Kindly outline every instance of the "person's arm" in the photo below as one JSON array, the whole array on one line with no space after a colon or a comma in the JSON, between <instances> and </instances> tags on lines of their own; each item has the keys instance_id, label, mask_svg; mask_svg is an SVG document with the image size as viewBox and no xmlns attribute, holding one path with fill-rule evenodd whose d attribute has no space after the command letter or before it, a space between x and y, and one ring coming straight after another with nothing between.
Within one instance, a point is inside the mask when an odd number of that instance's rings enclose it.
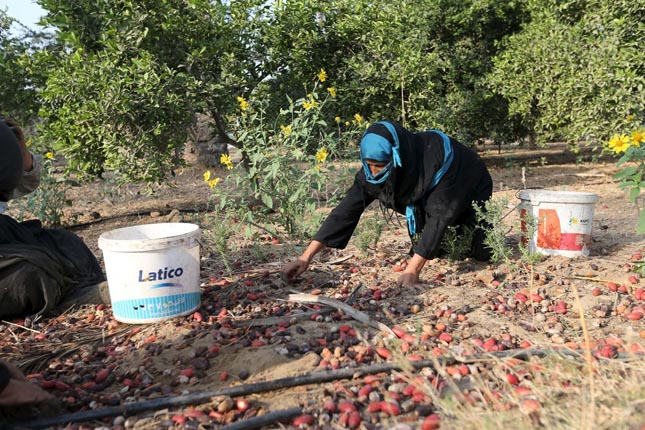
<instances>
[{"instance_id":1,"label":"person's arm","mask_svg":"<svg viewBox=\"0 0 645 430\"><path fill-rule=\"evenodd\" d=\"M13 365L7 362L0 360L0 406L16 406L24 404L31 404L55 400L55 397L43 390L43 389L27 380L25 376Z\"/></svg>"},{"instance_id":2,"label":"person's arm","mask_svg":"<svg viewBox=\"0 0 645 430\"><path fill-rule=\"evenodd\" d=\"M282 276L285 281L290 282L300 274L306 271L314 256L327 247L344 249L355 229L365 208L375 199L364 192L359 182L359 174L355 179L354 183L338 206L334 208L304 252L295 260L285 265L282 272Z\"/></svg>"},{"instance_id":3,"label":"person's arm","mask_svg":"<svg viewBox=\"0 0 645 430\"><path fill-rule=\"evenodd\" d=\"M313 239L323 244L327 247L339 249L344 249L347 245L353 233L357 226L361 216L367 206L372 203L375 199L372 195L368 194L361 185L362 171L356 177L352 186L347 192L345 196L342 200L331 212L327 217Z\"/></svg>"}]
</instances>

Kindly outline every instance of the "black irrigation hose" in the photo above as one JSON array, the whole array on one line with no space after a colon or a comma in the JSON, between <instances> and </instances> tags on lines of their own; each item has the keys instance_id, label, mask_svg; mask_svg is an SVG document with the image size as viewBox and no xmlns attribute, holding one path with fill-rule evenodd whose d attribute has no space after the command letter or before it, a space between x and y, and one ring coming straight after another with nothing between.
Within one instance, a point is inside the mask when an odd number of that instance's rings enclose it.
<instances>
[{"instance_id":1,"label":"black irrigation hose","mask_svg":"<svg viewBox=\"0 0 645 430\"><path fill-rule=\"evenodd\" d=\"M127 416L135 415L141 412L209 402L212 397L223 396L236 397L304 385L329 382L342 379L348 379L371 374L384 373L412 368L416 370L432 367L452 365L458 363L472 363L488 359L499 359L512 357L518 359L527 360L531 357L544 357L549 355L576 358L584 358L583 352L568 350L528 350L513 350L475 355L458 358L450 356L437 357L432 360L408 361L406 365L387 363L354 368L348 368L326 371L320 371L305 375L290 377L215 390L199 392L173 397L169 397L124 404L119 406L79 412L54 417L31 421L15 428L0 426L0 430L39 429L76 422L84 422L122 415ZM616 358L625 360L645 357L643 354L631 354L619 353Z\"/></svg>"},{"instance_id":2,"label":"black irrigation hose","mask_svg":"<svg viewBox=\"0 0 645 430\"><path fill-rule=\"evenodd\" d=\"M302 409L298 407L288 409L280 410L233 423L219 428L219 430L251 430L260 428L270 424L274 424L277 422L283 422L302 414Z\"/></svg>"}]
</instances>

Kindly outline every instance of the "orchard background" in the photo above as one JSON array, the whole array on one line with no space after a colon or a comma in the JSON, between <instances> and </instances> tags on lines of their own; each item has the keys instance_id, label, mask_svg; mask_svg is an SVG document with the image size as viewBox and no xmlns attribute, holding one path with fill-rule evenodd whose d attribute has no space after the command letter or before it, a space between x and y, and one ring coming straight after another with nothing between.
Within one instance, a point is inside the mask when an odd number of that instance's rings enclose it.
<instances>
[{"instance_id":1,"label":"orchard background","mask_svg":"<svg viewBox=\"0 0 645 430\"><path fill-rule=\"evenodd\" d=\"M56 428L221 428L237 424L249 429L253 418L291 409L283 426L322 428L471 428L642 429L645 421L643 271L641 205L645 8L634 1L274 1L87 1L39 0L46 13L42 31L8 32L12 19L0 10L0 112L24 123L32 150L44 155L45 173L40 191L12 205L9 213L19 218L35 217L76 231L101 259L96 240L102 232L131 224L167 221L195 222L202 227L202 306L196 313L159 324L132 326L115 321L108 306L73 306L58 315L0 323L1 353L30 374L30 379L58 395L61 409L48 415L87 412L296 376L389 363L403 369L240 396L214 395L208 401L52 426ZM418 288L398 289L394 281L406 261L407 241L403 224L385 222L375 207L369 209L346 251L325 253L295 287L279 280L280 265L299 254L322 217L341 198L356 169L356 142L368 123L383 119L395 120L414 130L440 128L477 150L491 168L507 255L490 265L443 258L430 263ZM517 192L525 187L597 192L591 257L571 259L523 254L517 223ZM290 302L291 291L341 300L396 331L395 337L367 326L335 308ZM3 411L1 417L21 423L48 411ZM416 372L405 364L420 359L434 361Z\"/></svg>"}]
</instances>

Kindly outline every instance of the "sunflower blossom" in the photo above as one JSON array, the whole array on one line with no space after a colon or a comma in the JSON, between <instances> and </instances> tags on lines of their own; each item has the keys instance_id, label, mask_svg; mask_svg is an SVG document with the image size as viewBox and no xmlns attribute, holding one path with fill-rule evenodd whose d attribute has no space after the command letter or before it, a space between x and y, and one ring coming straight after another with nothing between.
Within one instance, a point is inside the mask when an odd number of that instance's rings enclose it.
<instances>
[{"instance_id":1,"label":"sunflower blossom","mask_svg":"<svg viewBox=\"0 0 645 430\"><path fill-rule=\"evenodd\" d=\"M234 167L233 166L232 160L230 155L226 154L221 154L220 159L220 163L226 166L227 169L230 170Z\"/></svg>"},{"instance_id":2,"label":"sunflower blossom","mask_svg":"<svg viewBox=\"0 0 645 430\"><path fill-rule=\"evenodd\" d=\"M327 74L325 70L323 69L321 69L317 76L320 81L321 82L325 82L327 78Z\"/></svg>"},{"instance_id":3,"label":"sunflower blossom","mask_svg":"<svg viewBox=\"0 0 645 430\"><path fill-rule=\"evenodd\" d=\"M220 181L220 178L214 178L214 179L207 181L208 186L212 189L214 189Z\"/></svg>"},{"instance_id":4,"label":"sunflower blossom","mask_svg":"<svg viewBox=\"0 0 645 430\"><path fill-rule=\"evenodd\" d=\"M631 139L631 144L636 147L640 147L641 143L645 140L645 133L641 130L634 130L636 131L632 132Z\"/></svg>"},{"instance_id":5,"label":"sunflower blossom","mask_svg":"<svg viewBox=\"0 0 645 430\"><path fill-rule=\"evenodd\" d=\"M630 140L628 136L624 134L621 135L615 134L608 143L608 146L615 154L624 153L630 145Z\"/></svg>"},{"instance_id":6,"label":"sunflower blossom","mask_svg":"<svg viewBox=\"0 0 645 430\"><path fill-rule=\"evenodd\" d=\"M325 161L329 154L326 148L324 147L323 147L316 153L315 157L317 162L320 163L321 163Z\"/></svg>"},{"instance_id":7,"label":"sunflower blossom","mask_svg":"<svg viewBox=\"0 0 645 430\"><path fill-rule=\"evenodd\" d=\"M46 158L50 160L54 159L54 155L53 152L47 152L45 155Z\"/></svg>"},{"instance_id":8,"label":"sunflower blossom","mask_svg":"<svg viewBox=\"0 0 645 430\"><path fill-rule=\"evenodd\" d=\"M288 126L281 125L280 128L285 137L288 137L292 132L292 126L290 125L286 125Z\"/></svg>"},{"instance_id":9,"label":"sunflower blossom","mask_svg":"<svg viewBox=\"0 0 645 430\"><path fill-rule=\"evenodd\" d=\"M249 105L248 101L243 97L239 96L237 98L238 103L239 102L241 110L244 111L248 109Z\"/></svg>"}]
</instances>

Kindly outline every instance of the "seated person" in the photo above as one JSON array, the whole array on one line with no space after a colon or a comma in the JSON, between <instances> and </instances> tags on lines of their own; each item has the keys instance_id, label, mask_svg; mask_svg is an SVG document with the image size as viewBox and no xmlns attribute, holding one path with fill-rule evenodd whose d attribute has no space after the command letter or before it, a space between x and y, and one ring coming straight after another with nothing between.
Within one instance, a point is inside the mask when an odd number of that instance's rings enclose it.
<instances>
[{"instance_id":1,"label":"seated person","mask_svg":"<svg viewBox=\"0 0 645 430\"><path fill-rule=\"evenodd\" d=\"M66 305L88 303L103 303L109 300L105 277L95 256L78 236L63 229L45 229L39 220L19 222L5 214L8 201L32 192L39 184L40 167L38 158L33 156L26 146L22 130L14 121L0 117L0 203L0 318L34 316L54 309L64 301Z\"/></svg>"}]
</instances>

